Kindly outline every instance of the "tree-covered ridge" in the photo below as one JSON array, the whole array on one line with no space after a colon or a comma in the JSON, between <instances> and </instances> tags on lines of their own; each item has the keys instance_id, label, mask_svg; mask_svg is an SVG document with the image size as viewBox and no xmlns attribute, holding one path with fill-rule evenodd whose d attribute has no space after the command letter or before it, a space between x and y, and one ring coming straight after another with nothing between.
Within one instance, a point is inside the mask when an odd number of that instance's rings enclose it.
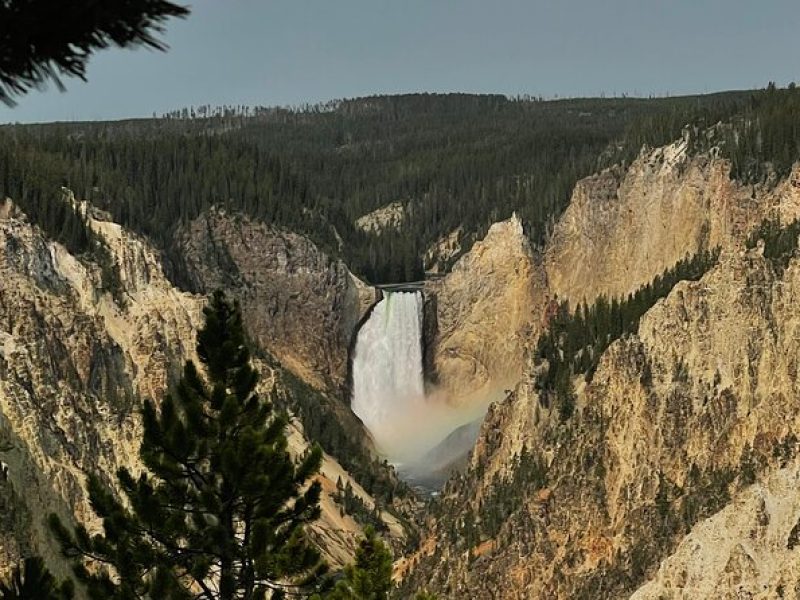
<instances>
[{"instance_id":1,"label":"tree-covered ridge","mask_svg":"<svg viewBox=\"0 0 800 600\"><path fill-rule=\"evenodd\" d=\"M570 417L574 408L574 398L572 388L572 378L577 375L583 375L590 380L603 353L611 343L625 334L634 333L638 328L641 317L660 299L665 297L680 280L698 280L716 263L719 251L701 251L691 258L687 257L649 283L621 300L615 298L609 301L605 296L601 296L590 306L584 302L571 311L567 301L560 303L550 321L548 329L539 339L536 353L542 364L537 381L545 405L556 405L563 420Z\"/></svg>"},{"instance_id":2,"label":"tree-covered ridge","mask_svg":"<svg viewBox=\"0 0 800 600\"><path fill-rule=\"evenodd\" d=\"M774 84L770 84L765 92L752 97L742 112L733 119L730 127L722 131L721 153L732 161L732 176L748 183L756 183L787 176L793 165L800 157L800 92L793 83L787 89L778 89Z\"/></svg>"},{"instance_id":3,"label":"tree-covered ridge","mask_svg":"<svg viewBox=\"0 0 800 600\"><path fill-rule=\"evenodd\" d=\"M535 101L463 94L386 96L344 101L298 110L279 109L195 111L196 118L170 119L0 127L0 192L11 197L49 232L61 226L45 206L63 184L112 215L116 221L151 238L166 254L173 279L181 284L180 264L174 244L175 229L214 204L241 211L257 219L306 234L333 255L342 256L354 271L373 282L417 279L422 275L424 250L441 237L462 226L464 250L494 222L519 213L534 244L542 244L553 222L566 207L576 181L606 166L631 160L645 143L654 147L677 139L686 123L706 127L737 114L765 92L735 92L703 96L649 99L620 98ZM354 225L356 218L397 200L409 208L408 217L398 231L363 232Z\"/></svg>"}]
</instances>

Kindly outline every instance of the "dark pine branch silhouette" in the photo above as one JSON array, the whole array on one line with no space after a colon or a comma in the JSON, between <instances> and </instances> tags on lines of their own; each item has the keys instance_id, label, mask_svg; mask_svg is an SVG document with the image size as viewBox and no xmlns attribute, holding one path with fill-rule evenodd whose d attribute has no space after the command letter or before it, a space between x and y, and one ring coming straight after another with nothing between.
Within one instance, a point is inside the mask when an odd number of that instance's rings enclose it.
<instances>
[{"instance_id":1,"label":"dark pine branch silhouette","mask_svg":"<svg viewBox=\"0 0 800 600\"><path fill-rule=\"evenodd\" d=\"M163 23L171 17L184 17L189 14L189 8L164 0L4 0L0 0L0 101L12 106L16 103L13 98L52 80L62 90L61 76L75 76L85 80L86 67L92 52L115 45L120 47L143 46L165 51L166 45L155 36L163 31Z\"/></svg>"}]
</instances>

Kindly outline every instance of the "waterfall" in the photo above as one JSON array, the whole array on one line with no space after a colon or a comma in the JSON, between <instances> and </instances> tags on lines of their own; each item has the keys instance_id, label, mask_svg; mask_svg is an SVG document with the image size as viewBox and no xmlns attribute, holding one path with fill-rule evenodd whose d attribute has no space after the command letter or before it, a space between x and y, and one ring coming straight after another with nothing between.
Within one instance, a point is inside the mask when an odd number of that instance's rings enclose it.
<instances>
[{"instance_id":1,"label":"waterfall","mask_svg":"<svg viewBox=\"0 0 800 600\"><path fill-rule=\"evenodd\" d=\"M424 404L424 390L422 348L422 329L423 301L421 292L385 292L385 296L374 308L371 314L358 333L352 367L352 381L353 385L352 408L372 433L378 443L391 453L392 444L401 440L394 440L405 428L400 425L411 415L418 414L417 408Z\"/></svg>"},{"instance_id":2,"label":"waterfall","mask_svg":"<svg viewBox=\"0 0 800 600\"><path fill-rule=\"evenodd\" d=\"M380 452L396 466L403 477L425 487L436 488L447 475L450 460L463 458L465 444L470 447L491 397L487 395L485 403L460 406L441 390L425 389L422 350L423 316L423 298L420 292L384 292L384 297L375 307L358 332L352 359L352 389L351 408L369 430Z\"/></svg>"}]
</instances>

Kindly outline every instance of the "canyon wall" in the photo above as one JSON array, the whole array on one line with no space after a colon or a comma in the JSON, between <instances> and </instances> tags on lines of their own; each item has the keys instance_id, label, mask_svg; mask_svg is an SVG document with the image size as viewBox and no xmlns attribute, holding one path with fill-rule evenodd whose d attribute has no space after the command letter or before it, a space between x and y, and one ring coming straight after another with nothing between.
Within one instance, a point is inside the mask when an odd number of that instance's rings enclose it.
<instances>
[{"instance_id":1,"label":"canyon wall","mask_svg":"<svg viewBox=\"0 0 800 600\"><path fill-rule=\"evenodd\" d=\"M284 366L315 387L337 392L343 391L347 376L349 346L358 323L377 298L376 292L349 272L342 261L330 258L305 237L275 228L240 215L228 215L220 209L211 209L187 225L178 234L178 246L193 288L206 294L220 287L239 297L248 331L259 345L276 357Z\"/></svg>"},{"instance_id":2,"label":"canyon wall","mask_svg":"<svg viewBox=\"0 0 800 600\"><path fill-rule=\"evenodd\" d=\"M123 284L124 306L120 306L102 289L100 269L69 254L63 246L50 242L7 199L0 223L4 241L0 253L0 457L8 466L8 479L0 484L15 513L25 515L26 523L2 532L0 564L5 569L20 551L37 551L59 570L58 552L44 522L50 511L96 526L85 491L85 475L90 472L100 473L109 485L117 469L123 466L137 470L141 427L136 410L138 397L160 397L184 359L194 356L194 332L199 321L201 300L175 290L164 277L154 252L134 236L127 235L116 223L90 221L114 256Z\"/></svg>"},{"instance_id":3,"label":"canyon wall","mask_svg":"<svg viewBox=\"0 0 800 600\"><path fill-rule=\"evenodd\" d=\"M592 301L598 296L625 297L683 258L704 249L738 247L744 240L747 233L764 218L777 216L781 210L785 219L794 219L794 208L780 202L793 189L789 179L774 189L764 186L744 185L728 177L730 167L727 161L705 154L687 155L687 140L680 140L668 146L643 152L627 170L617 167L580 181L576 186L570 204L556 225L545 252L546 271L552 293L571 302Z\"/></svg>"},{"instance_id":4,"label":"canyon wall","mask_svg":"<svg viewBox=\"0 0 800 600\"><path fill-rule=\"evenodd\" d=\"M493 225L486 237L459 259L447 276L427 282L425 292L428 298L426 352L428 371L453 403L470 403L473 399L497 396L485 392L509 389L522 379L529 351L552 315L556 301L592 303L597 297L622 298L645 285L684 258L716 248L731 252L741 248L749 233L765 218L792 221L798 214L797 173L774 186L744 185L729 178L730 163L711 154L689 155L685 139L661 148L646 150L627 168L615 167L578 181L568 207L555 224L553 234L541 252L531 250L518 218Z\"/></svg>"},{"instance_id":5,"label":"canyon wall","mask_svg":"<svg viewBox=\"0 0 800 600\"><path fill-rule=\"evenodd\" d=\"M451 478L431 516L420 551L406 559L408 590L426 584L447 598L660 598L795 598L800 510L797 491L800 409L796 362L800 353L800 258L791 259L787 268L763 256L763 245L747 250L744 241L763 218L780 218L785 224L800 215L800 167L774 187L744 187L727 179L728 164L713 157L680 158L680 143L642 155L627 172L610 171L581 182L545 254L546 281L551 295L576 302L602 294L628 294L690 252L715 247L723 249L717 264L698 281L683 281L644 315L635 334L619 338L605 351L591 381L575 378L576 413L564 422L541 400L535 384L539 363L531 356L513 393L490 407L465 474ZM544 475L529 464L531 455L543 466ZM487 533L484 523L501 523Z\"/></svg>"},{"instance_id":6,"label":"canyon wall","mask_svg":"<svg viewBox=\"0 0 800 600\"><path fill-rule=\"evenodd\" d=\"M0 577L22 556L40 553L59 578L69 572L44 521L54 511L68 522L81 521L95 531L98 525L89 505L85 487L86 474L98 473L112 489L116 484L114 474L120 466L140 471L138 453L141 436L139 408L142 397L158 401L180 374L184 360L195 359L196 330L202 323L201 309L206 298L177 290L164 275L158 255L146 242L70 196L66 200L82 213L108 251L120 283L113 296L105 286L100 267L85 258L72 255L60 244L50 241L7 199L0 206L0 227L3 242L0 246L0 460L8 467L8 476L0 481ZM320 479L323 484L322 516L311 532L322 541L327 558L335 567L350 559L362 528L335 503L336 481L348 482L369 507L375 502L332 456L325 455ZM282 370L259 358L254 363L261 376L259 392L266 396L284 393ZM330 280L331 287L343 295L326 300L337 307L346 302L358 314L360 285L344 272L344 287ZM291 448L301 453L307 445L302 424L295 419L290 430ZM393 516L383 513L392 538L402 539L406 533ZM342 270L337 264L314 263L314 251L308 261L333 278ZM277 264L287 259L280 243L271 259L262 247L259 259ZM292 248L306 247L301 239L291 237ZM218 214L215 227L227 231ZM368 439L362 429L356 434Z\"/></svg>"},{"instance_id":7,"label":"canyon wall","mask_svg":"<svg viewBox=\"0 0 800 600\"><path fill-rule=\"evenodd\" d=\"M442 278L426 281L424 292L427 300L426 315L426 349L427 371L452 405L462 406L485 401L508 387L513 387L521 376L528 345L537 336L540 329L540 314L546 300L546 284L541 263L531 249L519 218L515 216L510 219L493 225L483 240L476 242L470 251L458 260L449 274Z\"/></svg>"}]
</instances>

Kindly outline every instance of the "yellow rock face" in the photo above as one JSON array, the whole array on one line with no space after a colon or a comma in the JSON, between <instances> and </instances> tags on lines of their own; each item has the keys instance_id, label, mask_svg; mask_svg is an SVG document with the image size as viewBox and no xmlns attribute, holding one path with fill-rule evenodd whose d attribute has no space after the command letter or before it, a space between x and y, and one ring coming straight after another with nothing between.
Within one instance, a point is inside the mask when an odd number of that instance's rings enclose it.
<instances>
[{"instance_id":1,"label":"yellow rock face","mask_svg":"<svg viewBox=\"0 0 800 600\"><path fill-rule=\"evenodd\" d=\"M797 189L787 180L774 189L745 187L728 178L729 166L726 161L705 156L688 158L684 141L642 154L624 173L617 168L578 182L569 206L557 224L545 253L547 276L551 293L575 303L584 300L591 302L598 296L623 297L645 284L683 258L700 250L718 247L728 249L739 247L753 227L768 216L794 219L800 206Z\"/></svg>"},{"instance_id":2,"label":"yellow rock face","mask_svg":"<svg viewBox=\"0 0 800 600\"><path fill-rule=\"evenodd\" d=\"M0 460L8 466L8 478L0 483L0 578L23 553L42 554L55 574L63 578L69 571L44 521L51 512L84 523L92 532L98 528L84 487L87 473L98 473L113 487L117 470L123 466L137 473L141 468L138 455L141 438L139 398L161 399L187 359L196 360L195 348L205 297L180 291L165 278L157 253L145 241L112 222L94 217L92 209L69 196L68 200L88 218L89 226L100 235L119 271L123 302L117 304L103 288L99 268L70 254L62 245L48 241L9 200L0 204L0 373ZM329 541L327 558L336 566L350 558L361 532L351 517L341 517L329 485L322 502L323 516L315 525L313 535ZM337 477L350 484L370 507L374 502L330 456L325 455L321 477L335 486ZM272 369L263 361L254 361L261 375L259 394L268 395L277 383ZM306 448L301 425L294 422L291 431L292 450L300 452ZM385 516L394 537L403 537L404 531L388 512ZM350 302L357 307L361 301L358 282L352 282Z\"/></svg>"},{"instance_id":3,"label":"yellow rock face","mask_svg":"<svg viewBox=\"0 0 800 600\"><path fill-rule=\"evenodd\" d=\"M89 224L104 240L120 269L126 303L121 308L102 290L99 270L76 259L63 246L48 241L18 210L5 210L0 221L4 243L0 248L0 458L9 465L9 478L2 489L28 517L0 534L5 557L0 554L0 567L6 567L22 545L45 556L58 569L60 555L44 522L51 511L96 527L84 488L86 472L104 473L110 484L117 469L124 466L137 472L141 429L136 401L137 396L159 399L167 386L169 371L194 355L194 338L202 300L177 291L167 282L153 249L115 224L89 218Z\"/></svg>"},{"instance_id":4,"label":"yellow rock face","mask_svg":"<svg viewBox=\"0 0 800 600\"><path fill-rule=\"evenodd\" d=\"M728 179L729 164L724 160L706 156L687 157L685 140L670 145L643 153L627 170L615 168L577 182L569 207L555 225L552 236L542 252L531 250L518 217L493 225L486 236L457 262L449 275L425 285L428 298L428 366L451 402L460 406L497 398L521 380L529 352L546 321L553 302L567 300L572 304L592 302L599 296L625 297L683 259L705 249L719 248L728 253L740 250L749 233L765 218L780 218L786 223L800 215L800 186L792 183L800 178L800 169L774 187L744 186Z\"/></svg>"},{"instance_id":5,"label":"yellow rock face","mask_svg":"<svg viewBox=\"0 0 800 600\"><path fill-rule=\"evenodd\" d=\"M428 348L429 363L449 403L458 406L467 406L493 399L506 388L512 387L521 377L528 343L539 333L539 316L546 292L543 271L524 234L521 221L516 217L493 225L484 239L476 243L469 252L460 259L445 278L427 283L425 290L427 303L426 326L434 329L428 333Z\"/></svg>"},{"instance_id":6,"label":"yellow rock face","mask_svg":"<svg viewBox=\"0 0 800 600\"><path fill-rule=\"evenodd\" d=\"M800 386L797 379L800 347L800 259L794 258L783 273L773 269L759 248L747 251L743 242L764 217L794 220L800 206L797 165L792 177L772 188L744 187L727 180L728 165L711 157L686 159L679 144L644 154L625 172L608 172L581 182L544 255L547 289L542 295L575 301L631 292L685 256L703 248L721 247L720 262L697 282L682 282L643 316L637 333L617 340L605 352L591 382L576 379L577 412L565 426L542 404L534 386L535 365L525 366L515 392L489 408L466 477L452 482L443 493L446 503L429 534L439 544L421 559L410 581L428 583L451 598L681 598L795 598L800 544L800 497L798 492L800 461ZM475 511L510 474L523 447L540 455L549 465L547 487L520 498L492 541L481 539L473 549L452 544L452 516Z\"/></svg>"}]
</instances>

